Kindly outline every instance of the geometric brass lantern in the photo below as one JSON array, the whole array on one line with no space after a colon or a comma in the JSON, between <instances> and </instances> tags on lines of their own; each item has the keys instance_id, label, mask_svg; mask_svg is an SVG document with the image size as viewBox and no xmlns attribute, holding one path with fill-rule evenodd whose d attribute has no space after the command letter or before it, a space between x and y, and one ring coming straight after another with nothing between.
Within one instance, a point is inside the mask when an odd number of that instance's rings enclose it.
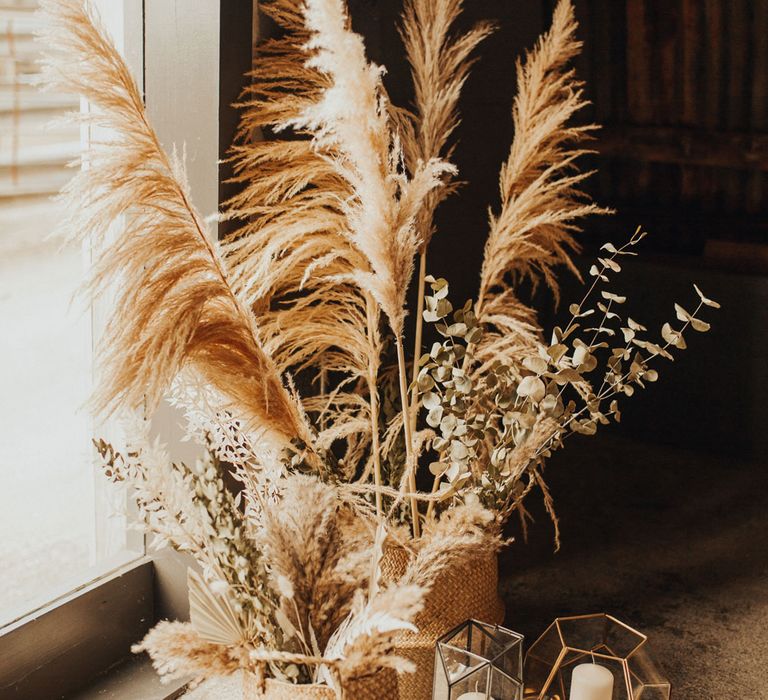
<instances>
[{"instance_id":1,"label":"geometric brass lantern","mask_svg":"<svg viewBox=\"0 0 768 700\"><path fill-rule=\"evenodd\" d=\"M436 650L433 689L433 700L458 700L462 698L504 700L522 700L523 683L521 678L523 661L522 651L524 639L522 635L499 626L468 620L449 632L436 642Z\"/></svg>"},{"instance_id":2,"label":"geometric brass lantern","mask_svg":"<svg viewBox=\"0 0 768 700\"><path fill-rule=\"evenodd\" d=\"M530 648L525 658L524 679L524 699L529 700L568 700L571 695L571 679L575 667L581 664L595 664L607 668L613 676L613 692L610 700L669 700L671 690L669 682L663 677L654 663L649 652L646 636L606 613L581 616L558 618Z\"/></svg>"}]
</instances>

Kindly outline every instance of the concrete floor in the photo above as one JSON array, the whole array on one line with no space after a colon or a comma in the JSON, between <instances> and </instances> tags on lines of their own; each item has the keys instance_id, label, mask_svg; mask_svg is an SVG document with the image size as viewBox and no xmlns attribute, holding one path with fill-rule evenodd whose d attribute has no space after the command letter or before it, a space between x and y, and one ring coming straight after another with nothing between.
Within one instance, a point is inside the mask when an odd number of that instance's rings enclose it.
<instances>
[{"instance_id":1,"label":"concrete floor","mask_svg":"<svg viewBox=\"0 0 768 700\"><path fill-rule=\"evenodd\" d=\"M518 540L501 556L502 589L507 608L507 625L525 634L529 645L556 616L607 611L647 634L656 658L671 680L675 700L768 700L768 472L763 465L734 461L724 456L635 443L605 434L590 439L578 438L550 462L546 474L561 520L562 548L553 553L551 525L537 503L531 502L536 518L527 546Z\"/></svg>"}]
</instances>

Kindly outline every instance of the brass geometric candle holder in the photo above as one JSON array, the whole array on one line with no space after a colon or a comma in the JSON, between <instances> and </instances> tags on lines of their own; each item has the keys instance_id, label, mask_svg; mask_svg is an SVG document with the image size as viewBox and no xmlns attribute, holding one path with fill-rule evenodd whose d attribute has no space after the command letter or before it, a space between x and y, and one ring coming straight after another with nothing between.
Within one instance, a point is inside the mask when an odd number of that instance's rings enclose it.
<instances>
[{"instance_id":1,"label":"brass geometric candle holder","mask_svg":"<svg viewBox=\"0 0 768 700\"><path fill-rule=\"evenodd\" d=\"M650 655L646 636L610 615L597 614L557 618L531 647L525 657L524 674L524 699L529 700L670 700L671 685L662 675Z\"/></svg>"}]
</instances>

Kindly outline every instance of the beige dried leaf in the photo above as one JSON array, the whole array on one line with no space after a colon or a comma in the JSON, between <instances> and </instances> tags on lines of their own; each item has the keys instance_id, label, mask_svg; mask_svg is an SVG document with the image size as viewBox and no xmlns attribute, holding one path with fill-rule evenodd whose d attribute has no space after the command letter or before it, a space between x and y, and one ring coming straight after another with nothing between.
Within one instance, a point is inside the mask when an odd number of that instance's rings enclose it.
<instances>
[{"instance_id":1,"label":"beige dried leaf","mask_svg":"<svg viewBox=\"0 0 768 700\"><path fill-rule=\"evenodd\" d=\"M240 644L243 640L242 627L234 610L225 595L218 595L213 593L200 574L190 568L187 572L187 580L190 609L190 622L203 641L228 646L234 646Z\"/></svg>"}]
</instances>

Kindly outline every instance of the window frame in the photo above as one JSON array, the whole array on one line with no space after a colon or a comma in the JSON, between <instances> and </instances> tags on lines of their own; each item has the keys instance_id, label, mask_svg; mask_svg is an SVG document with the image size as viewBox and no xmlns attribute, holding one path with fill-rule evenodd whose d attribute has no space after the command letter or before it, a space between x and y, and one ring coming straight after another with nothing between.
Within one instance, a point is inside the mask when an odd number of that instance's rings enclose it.
<instances>
[{"instance_id":1,"label":"window frame","mask_svg":"<svg viewBox=\"0 0 768 700\"><path fill-rule=\"evenodd\" d=\"M233 104L241 92L245 72L250 69L257 3L202 0L92 0L142 88L149 117L165 149L185 150L187 170L193 199L204 217L215 213L227 193L228 166L222 163L235 132L237 121ZM57 697L68 697L91 685L95 679L131 656L130 649L158 619L189 619L185 575L190 559L171 550L152 556L144 556L79 587L0 630L0 696L28 700L49 699L54 688ZM179 439L179 416L164 407L153 418L153 429L165 438L175 460L191 456ZM107 309L96 305L92 312L93 328L103 327ZM175 696L178 691L170 687L167 696Z\"/></svg>"}]
</instances>

